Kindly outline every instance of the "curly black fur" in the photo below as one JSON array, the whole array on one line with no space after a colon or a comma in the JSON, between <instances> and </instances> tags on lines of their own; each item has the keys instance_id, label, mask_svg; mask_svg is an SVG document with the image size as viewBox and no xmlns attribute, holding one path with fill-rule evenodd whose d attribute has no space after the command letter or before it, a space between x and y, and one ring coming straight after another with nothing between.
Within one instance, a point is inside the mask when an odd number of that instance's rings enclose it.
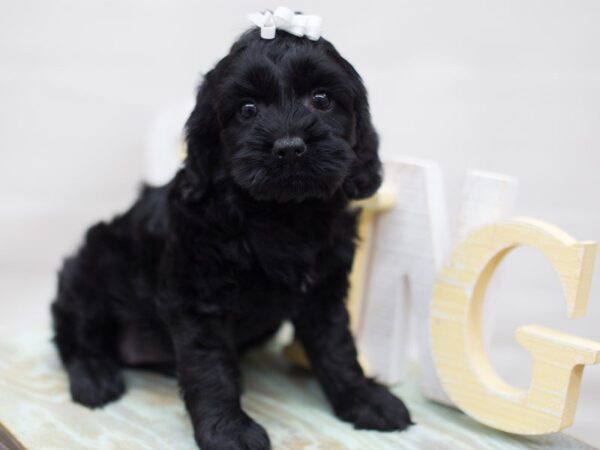
<instances>
[{"instance_id":1,"label":"curly black fur","mask_svg":"<svg viewBox=\"0 0 600 450\"><path fill-rule=\"evenodd\" d=\"M348 315L344 304L353 257L356 215L348 209L349 199L365 198L375 192L381 181L377 136L371 122L365 87L354 69L325 38L315 42L280 32L274 40L262 40L256 28L245 33L207 76L199 89L196 106L187 123L188 155L184 166L167 186L145 189L131 209L108 223L97 224L88 231L83 245L74 257L67 259L60 273L57 298L52 305L56 345L69 376L72 400L93 408L117 399L124 393L123 366L148 367L175 372L201 449L269 449L267 432L240 408L239 352L271 336L285 319L291 320L335 414L359 428L382 430L402 430L412 422L402 401L363 374L348 326ZM331 103L315 107L314 92L325 93ZM240 115L240 108L249 102L255 105L255 115Z\"/></svg>"}]
</instances>

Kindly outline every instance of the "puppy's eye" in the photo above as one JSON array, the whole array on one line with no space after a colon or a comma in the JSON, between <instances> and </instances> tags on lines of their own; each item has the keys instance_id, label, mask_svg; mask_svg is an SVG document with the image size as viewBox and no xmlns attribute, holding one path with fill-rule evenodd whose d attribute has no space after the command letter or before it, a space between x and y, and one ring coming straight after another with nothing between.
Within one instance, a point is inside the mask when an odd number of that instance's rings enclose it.
<instances>
[{"instance_id":1,"label":"puppy's eye","mask_svg":"<svg viewBox=\"0 0 600 450\"><path fill-rule=\"evenodd\" d=\"M245 102L241 107L239 112L240 116L244 119L250 119L256 116L258 111L257 108L256 104L252 102Z\"/></svg>"},{"instance_id":2,"label":"puppy's eye","mask_svg":"<svg viewBox=\"0 0 600 450\"><path fill-rule=\"evenodd\" d=\"M318 91L313 94L312 99L312 103L315 108L319 110L324 111L330 109L331 105L331 100L329 96L326 92L322 91Z\"/></svg>"}]
</instances>

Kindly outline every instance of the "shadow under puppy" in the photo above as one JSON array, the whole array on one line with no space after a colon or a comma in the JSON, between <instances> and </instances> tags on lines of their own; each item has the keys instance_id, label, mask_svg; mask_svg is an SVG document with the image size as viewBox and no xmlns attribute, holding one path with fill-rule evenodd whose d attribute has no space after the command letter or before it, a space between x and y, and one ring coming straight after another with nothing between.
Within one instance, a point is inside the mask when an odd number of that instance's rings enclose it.
<instances>
[{"instance_id":1,"label":"shadow under puppy","mask_svg":"<svg viewBox=\"0 0 600 450\"><path fill-rule=\"evenodd\" d=\"M205 77L197 96L197 104L186 125L188 154L184 166L167 186L145 188L131 209L110 222L93 225L76 255L66 260L60 273L57 297L52 306L56 345L69 377L73 401L95 408L119 398L125 390L121 367L129 366L174 369L193 425L196 440L202 449L266 449L270 447L266 431L246 414L240 406L239 352L270 337L285 319L290 319L336 416L362 429L402 430L412 422L403 402L365 375L359 365L345 306L354 251L357 215L348 208L349 200L369 197L381 183L381 164L377 154L378 139L371 122L365 87L355 69L323 38L313 41L282 32L273 40L261 39L257 28L242 35L227 55Z\"/></svg>"}]
</instances>

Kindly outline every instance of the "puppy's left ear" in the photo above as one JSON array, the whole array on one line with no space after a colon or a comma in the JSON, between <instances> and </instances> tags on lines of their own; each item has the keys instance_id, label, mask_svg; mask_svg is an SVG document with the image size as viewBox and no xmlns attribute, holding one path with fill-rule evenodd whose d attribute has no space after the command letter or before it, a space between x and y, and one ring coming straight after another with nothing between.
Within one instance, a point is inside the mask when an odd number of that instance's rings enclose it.
<instances>
[{"instance_id":1,"label":"puppy's left ear","mask_svg":"<svg viewBox=\"0 0 600 450\"><path fill-rule=\"evenodd\" d=\"M371 196L377 191L381 184L382 180L382 165L378 155L379 139L377 133L372 124L366 90L358 74L356 74L358 87L355 99L355 132L353 145L353 149L357 158L352 165L349 173L344 182L344 189L349 199L363 199Z\"/></svg>"},{"instance_id":2,"label":"puppy's left ear","mask_svg":"<svg viewBox=\"0 0 600 450\"><path fill-rule=\"evenodd\" d=\"M208 188L216 167L220 149L219 128L215 106L216 99L215 86L215 68L207 73L202 84L198 90L195 107L186 123L187 155L182 172L181 187L181 195L185 201L192 202L200 200Z\"/></svg>"},{"instance_id":3,"label":"puppy's left ear","mask_svg":"<svg viewBox=\"0 0 600 450\"><path fill-rule=\"evenodd\" d=\"M344 68L352 80L354 95L354 110L355 120L354 135L352 141L353 147L356 157L344 182L343 187L348 199L361 199L369 197L375 193L381 184L382 180L382 165L378 155L379 138L372 124L366 88L361 78L352 65L333 49L334 55Z\"/></svg>"}]
</instances>

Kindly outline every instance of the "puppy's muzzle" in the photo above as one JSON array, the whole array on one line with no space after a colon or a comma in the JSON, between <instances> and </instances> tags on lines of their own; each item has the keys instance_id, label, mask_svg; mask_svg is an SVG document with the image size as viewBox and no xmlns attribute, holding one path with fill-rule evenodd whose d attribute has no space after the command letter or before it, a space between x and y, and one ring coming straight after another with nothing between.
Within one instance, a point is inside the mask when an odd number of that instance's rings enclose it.
<instances>
[{"instance_id":1,"label":"puppy's muzzle","mask_svg":"<svg viewBox=\"0 0 600 450\"><path fill-rule=\"evenodd\" d=\"M302 138L298 137L287 137L285 138L281 138L276 140L273 145L272 153L276 158L289 161L292 161L303 156L307 150L306 144Z\"/></svg>"}]
</instances>

